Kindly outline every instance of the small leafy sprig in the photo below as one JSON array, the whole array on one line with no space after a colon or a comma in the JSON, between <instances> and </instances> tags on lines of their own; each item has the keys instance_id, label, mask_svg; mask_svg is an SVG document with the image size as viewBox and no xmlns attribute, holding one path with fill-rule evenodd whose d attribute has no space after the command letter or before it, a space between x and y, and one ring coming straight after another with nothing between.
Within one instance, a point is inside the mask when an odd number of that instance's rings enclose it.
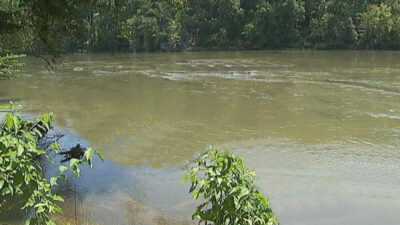
<instances>
[{"instance_id":1,"label":"small leafy sprig","mask_svg":"<svg viewBox=\"0 0 400 225\"><path fill-rule=\"evenodd\" d=\"M203 202L196 209L191 219L198 219L200 223L219 225L275 225L279 224L272 211L269 206L268 199L258 191L254 184L256 173L244 167L241 159L235 156L228 151L222 151L213 147L209 147L206 152L195 159L189 166L187 173L180 182L185 183L190 180L191 186L189 191L194 199L202 198Z\"/></svg>"}]
</instances>

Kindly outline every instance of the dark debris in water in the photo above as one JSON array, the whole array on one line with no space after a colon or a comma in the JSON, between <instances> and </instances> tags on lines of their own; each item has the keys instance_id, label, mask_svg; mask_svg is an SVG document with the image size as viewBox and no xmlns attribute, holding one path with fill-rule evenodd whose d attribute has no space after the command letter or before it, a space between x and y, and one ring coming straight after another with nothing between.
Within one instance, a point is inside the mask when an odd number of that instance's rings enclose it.
<instances>
[{"instance_id":1,"label":"dark debris in water","mask_svg":"<svg viewBox=\"0 0 400 225\"><path fill-rule=\"evenodd\" d=\"M59 153L59 154L64 156L63 160L60 161L62 162L66 162L72 159L73 158L77 159L81 159L84 155L86 148L82 148L80 144L78 144L74 147L73 147L68 151L64 151Z\"/></svg>"}]
</instances>

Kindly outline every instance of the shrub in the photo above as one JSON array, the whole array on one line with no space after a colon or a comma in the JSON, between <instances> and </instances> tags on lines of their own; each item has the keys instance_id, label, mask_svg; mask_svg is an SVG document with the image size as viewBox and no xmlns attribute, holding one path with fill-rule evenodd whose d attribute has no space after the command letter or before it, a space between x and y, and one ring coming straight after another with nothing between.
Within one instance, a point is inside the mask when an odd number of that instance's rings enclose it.
<instances>
[{"instance_id":1,"label":"shrub","mask_svg":"<svg viewBox=\"0 0 400 225\"><path fill-rule=\"evenodd\" d=\"M254 184L256 173L244 167L241 159L226 151L222 151L210 146L205 153L193 161L190 166L187 173L182 180L182 184L190 180L191 186L189 191L192 195L193 199L197 199L201 196L204 201L196 209L191 219L200 219L199 223L204 222L207 224L210 222L215 225L274 225L279 224L270 207L267 198L258 191Z\"/></svg>"},{"instance_id":2,"label":"shrub","mask_svg":"<svg viewBox=\"0 0 400 225\"><path fill-rule=\"evenodd\" d=\"M50 218L52 214L61 212L61 208L55 203L58 201L63 201L63 198L53 193L52 187L56 185L59 178L66 177L62 175L68 170L71 170L76 176L80 176L79 164L82 163L92 166L93 149L86 149L83 159L72 159L68 167L62 165L59 168L59 174L46 180L43 170L40 159L44 159L52 163L52 161L49 155L49 151L58 152L58 146L55 142L49 150L45 149L41 149L36 143L51 129L50 124L53 118L53 114L45 114L34 121L23 120L15 114L14 108L18 105L12 104L0 106L0 109L6 109L11 108L11 112L5 115L5 119L0 125L0 211L9 199L14 201L18 200L21 205L21 209L33 212L34 217L28 220L25 224L55 224Z\"/></svg>"}]
</instances>

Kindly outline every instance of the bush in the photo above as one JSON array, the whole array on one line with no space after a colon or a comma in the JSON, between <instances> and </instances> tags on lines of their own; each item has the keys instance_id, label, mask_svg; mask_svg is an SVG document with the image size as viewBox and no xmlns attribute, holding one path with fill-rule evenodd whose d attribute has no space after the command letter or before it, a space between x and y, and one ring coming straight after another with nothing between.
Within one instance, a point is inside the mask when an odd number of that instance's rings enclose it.
<instances>
[{"instance_id":1,"label":"bush","mask_svg":"<svg viewBox=\"0 0 400 225\"><path fill-rule=\"evenodd\" d=\"M58 167L60 172L57 176L45 179L43 169L40 159L45 159L50 162L52 161L49 155L49 150L58 153L58 147L57 143L52 144L50 150L40 148L36 143L51 129L50 124L53 118L53 114L45 114L41 117L33 121L22 120L19 116L15 115L15 104L0 106L0 109L6 109L11 108L11 112L6 115L4 120L0 125L0 210L7 204L7 200L18 201L22 210L33 211L34 217L28 220L25 224L55 224L50 218L52 214L61 212L61 208L55 203L58 201L63 201L63 198L53 193L52 188L67 170L71 170L76 176L80 176L79 164L82 163L92 166L92 156L95 151L90 148L86 150L82 159L71 159L69 167L63 166Z\"/></svg>"},{"instance_id":2,"label":"bush","mask_svg":"<svg viewBox=\"0 0 400 225\"><path fill-rule=\"evenodd\" d=\"M0 78L8 78L13 74L17 72L19 72L18 68L24 65L24 64L19 61L19 58L23 57L25 55L18 55L10 54L10 55L3 56L5 57L0 56Z\"/></svg>"},{"instance_id":3,"label":"bush","mask_svg":"<svg viewBox=\"0 0 400 225\"><path fill-rule=\"evenodd\" d=\"M226 151L221 151L215 148L211 147L203 155L194 160L181 182L184 183L190 180L191 184L189 193L192 193L193 199L198 199L200 195L204 200L196 209L191 218L198 219L206 224L210 222L215 225L265 225L274 225L279 224L270 207L267 198L262 195L257 189L254 184L256 173L244 167L241 159Z\"/></svg>"}]
</instances>

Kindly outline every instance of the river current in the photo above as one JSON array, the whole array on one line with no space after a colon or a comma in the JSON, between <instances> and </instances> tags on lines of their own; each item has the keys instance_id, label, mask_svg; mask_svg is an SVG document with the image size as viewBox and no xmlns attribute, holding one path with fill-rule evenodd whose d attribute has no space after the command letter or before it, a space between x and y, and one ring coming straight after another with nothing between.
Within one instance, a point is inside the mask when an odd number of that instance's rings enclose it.
<instances>
[{"instance_id":1,"label":"river current","mask_svg":"<svg viewBox=\"0 0 400 225\"><path fill-rule=\"evenodd\" d=\"M18 77L0 81L0 101L13 100L23 105L21 112L30 116L51 111L56 115L56 129L67 135L59 141L65 149L80 143L97 148L107 160L103 163L96 161L93 170L83 169L83 178L61 186L58 191L66 197L63 214L55 217L60 224L68 222L81 224L192 224L191 215L196 203L189 198L187 185L181 185L182 165L210 145L230 150L243 158L246 165L258 172L257 185L268 198L277 217L283 225L331 225L400 224L400 52L328 51L251 51L246 52L207 52L128 54L82 54L65 56L57 74L49 74L39 59L27 57L26 66ZM19 223L23 215L11 214L5 220L11 223Z\"/></svg>"}]
</instances>

